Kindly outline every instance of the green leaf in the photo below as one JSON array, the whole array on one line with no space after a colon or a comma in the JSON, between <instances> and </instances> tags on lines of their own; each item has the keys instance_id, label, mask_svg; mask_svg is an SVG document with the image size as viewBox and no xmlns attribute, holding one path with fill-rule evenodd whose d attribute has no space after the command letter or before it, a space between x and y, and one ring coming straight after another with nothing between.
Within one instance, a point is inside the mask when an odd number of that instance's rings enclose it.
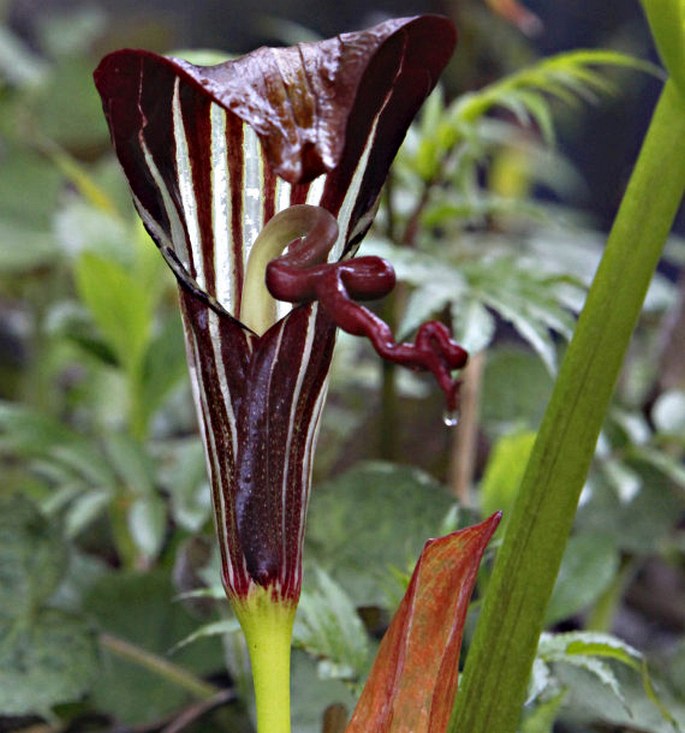
<instances>
[{"instance_id":1,"label":"green leaf","mask_svg":"<svg viewBox=\"0 0 685 733\"><path fill-rule=\"evenodd\" d=\"M583 98L593 101L598 93L605 94L615 93L615 86L591 67L598 66L620 67L654 73L656 68L647 62L614 51L598 50L578 50L550 56L475 92L463 95L454 102L449 111L454 127L468 123L472 124L495 106L508 107L523 121L526 110L533 118L542 123L546 136L550 138L549 116L541 95L546 95L571 105Z\"/></svg>"},{"instance_id":2,"label":"green leaf","mask_svg":"<svg viewBox=\"0 0 685 733\"><path fill-rule=\"evenodd\" d=\"M579 655L577 656L568 656L563 661L572 666L576 666L588 672L592 675L601 683L607 687L620 702L629 713L629 709L626 703L626 697L622 689L619 681L610 665L590 656Z\"/></svg>"},{"instance_id":3,"label":"green leaf","mask_svg":"<svg viewBox=\"0 0 685 733\"><path fill-rule=\"evenodd\" d=\"M617 665L614 671L614 677L622 692L625 704L615 695L609 686L597 683L597 677L589 670L565 664L559 664L555 671L561 685L568 689L564 705L564 720L582 728L599 724L634 731L643 731L651 733L677 733L685 727L685 707L680 701L660 687L661 700L676 721L675 727L645 692L639 671L623 665Z\"/></svg>"},{"instance_id":4,"label":"green leaf","mask_svg":"<svg viewBox=\"0 0 685 733\"><path fill-rule=\"evenodd\" d=\"M72 539L104 514L112 501L113 493L108 490L94 490L83 492L71 503L66 512L64 519L66 536Z\"/></svg>"},{"instance_id":5,"label":"green leaf","mask_svg":"<svg viewBox=\"0 0 685 733\"><path fill-rule=\"evenodd\" d=\"M51 232L52 216L57 205L61 182L59 172L42 157L3 137L3 144L0 154L0 164L2 171L0 178L0 272L11 275L28 271L33 268L53 264L61 257ZM7 116L7 110L3 109L2 114Z\"/></svg>"},{"instance_id":6,"label":"green leaf","mask_svg":"<svg viewBox=\"0 0 685 733\"><path fill-rule=\"evenodd\" d=\"M75 194L68 196L54 216L54 227L55 235L64 252L74 257L83 252L88 251L124 264L130 252L130 240L133 229L130 223L123 219L113 210L114 206L106 191L100 191L93 182L94 191L87 191L87 195L99 201L99 207ZM86 182L80 182L81 187L87 186ZM87 183L92 179L86 178ZM84 172L83 177L89 175Z\"/></svg>"},{"instance_id":7,"label":"green leaf","mask_svg":"<svg viewBox=\"0 0 685 733\"><path fill-rule=\"evenodd\" d=\"M522 349L502 346L489 351L485 371L482 400L482 417L487 431L493 436L509 431L515 426L536 429L551 391L553 383L549 373L533 354Z\"/></svg>"},{"instance_id":8,"label":"green leaf","mask_svg":"<svg viewBox=\"0 0 685 733\"><path fill-rule=\"evenodd\" d=\"M180 526L196 533L210 517L212 512L211 503L211 491L208 484L206 469L206 461L202 444L198 437L188 440L178 440L165 445L159 456L158 476L160 484L170 496L170 510L174 519Z\"/></svg>"},{"instance_id":9,"label":"green leaf","mask_svg":"<svg viewBox=\"0 0 685 733\"><path fill-rule=\"evenodd\" d=\"M51 335L57 339L73 343L83 352L83 356L109 368L117 366L117 358L111 347L105 340L95 325L87 309L78 303L74 302L63 306L57 313L57 317L50 322ZM94 384L90 389L98 389Z\"/></svg>"},{"instance_id":10,"label":"green leaf","mask_svg":"<svg viewBox=\"0 0 685 733\"><path fill-rule=\"evenodd\" d=\"M71 8L67 13L56 11L50 12L51 8L46 8L46 12L42 13L36 19L36 24L41 47L49 57L85 55L89 52L107 29L108 17L104 9L98 6L86 6Z\"/></svg>"},{"instance_id":11,"label":"green leaf","mask_svg":"<svg viewBox=\"0 0 685 733\"><path fill-rule=\"evenodd\" d=\"M294 650L292 657L292 709L293 731L300 733L322 733L322 722L325 709L331 704L341 704L349 710L353 707L355 700L348 686L338 679L321 679L318 674L316 663L302 651Z\"/></svg>"},{"instance_id":12,"label":"green leaf","mask_svg":"<svg viewBox=\"0 0 685 733\"><path fill-rule=\"evenodd\" d=\"M202 625L192 633L180 641L171 649L170 653L175 653L186 646L200 639L217 636L223 636L229 634L240 633L241 629L240 625L236 618L228 618ZM194 593L184 594L182 598L201 597ZM220 595L210 597L225 598L225 592L221 588Z\"/></svg>"},{"instance_id":13,"label":"green leaf","mask_svg":"<svg viewBox=\"0 0 685 733\"><path fill-rule=\"evenodd\" d=\"M3 220L8 220L17 225L32 226L44 231L49 232L53 214L58 203L62 179L58 171L41 156L15 141L3 140L3 145L1 158L3 174L0 178L0 208Z\"/></svg>"},{"instance_id":14,"label":"green leaf","mask_svg":"<svg viewBox=\"0 0 685 733\"><path fill-rule=\"evenodd\" d=\"M60 257L51 234L29 220L21 223L14 222L4 219L0 219L0 275L14 276L26 273L41 267L52 266Z\"/></svg>"},{"instance_id":15,"label":"green leaf","mask_svg":"<svg viewBox=\"0 0 685 733\"><path fill-rule=\"evenodd\" d=\"M578 639L569 642L566 647L566 654L571 655L600 657L614 659L634 668L640 668L638 661L642 658L639 652L617 638L585 631Z\"/></svg>"},{"instance_id":16,"label":"green leaf","mask_svg":"<svg viewBox=\"0 0 685 733\"><path fill-rule=\"evenodd\" d=\"M455 295L462 291L465 283L463 273L444 259L427 252L405 247L399 247L384 239L377 237L365 239L364 248L365 253L372 254L390 260L393 264L398 280L417 286L441 284L445 287L452 287Z\"/></svg>"},{"instance_id":17,"label":"green leaf","mask_svg":"<svg viewBox=\"0 0 685 733\"><path fill-rule=\"evenodd\" d=\"M143 368L140 401L146 421L150 420L161 406L172 391L180 384L187 380L187 367L181 320L178 314L174 313L165 320L160 331L153 336L146 353Z\"/></svg>"},{"instance_id":18,"label":"green leaf","mask_svg":"<svg viewBox=\"0 0 685 733\"><path fill-rule=\"evenodd\" d=\"M659 395L652 408L651 414L655 427L660 433L676 437L682 437L685 433L685 390L677 390L673 389L665 392Z\"/></svg>"},{"instance_id":19,"label":"green leaf","mask_svg":"<svg viewBox=\"0 0 685 733\"><path fill-rule=\"evenodd\" d=\"M75 274L79 294L90 310L96 323L123 367L132 375L138 375L150 339L153 314L151 294L121 265L114 261L86 252L79 257L75 267Z\"/></svg>"},{"instance_id":20,"label":"green leaf","mask_svg":"<svg viewBox=\"0 0 685 733\"><path fill-rule=\"evenodd\" d=\"M561 691L549 699L539 703L531 710L527 712L521 723L521 733L553 733L554 724L558 716L559 710L566 696L566 691Z\"/></svg>"},{"instance_id":21,"label":"green leaf","mask_svg":"<svg viewBox=\"0 0 685 733\"><path fill-rule=\"evenodd\" d=\"M166 573L157 571L146 573L120 573L104 577L92 587L83 604L101 630L147 651L165 657L174 645L196 630L196 622L181 605L172 603L174 592ZM184 689L146 668L104 649L103 671L93 692L93 703L98 709L115 715L117 720L128 724L155 721L192 700ZM174 654L173 663L200 675L216 672L223 669L221 644L213 643L211 639L202 639Z\"/></svg>"},{"instance_id":22,"label":"green leaf","mask_svg":"<svg viewBox=\"0 0 685 733\"><path fill-rule=\"evenodd\" d=\"M418 124L411 129L407 140L401 152L404 165L408 168L423 181L428 182L432 181L438 172L446 148L444 138L439 132L444 125L444 95L438 86L426 100L423 106Z\"/></svg>"},{"instance_id":23,"label":"green leaf","mask_svg":"<svg viewBox=\"0 0 685 733\"><path fill-rule=\"evenodd\" d=\"M96 674L97 658L94 640L87 626L80 620L59 610L43 608L44 604L53 596L67 569L67 549L58 527L50 523L26 497L16 495L0 499L0 710L4 715L49 714L52 705L78 700L90 687Z\"/></svg>"},{"instance_id":24,"label":"green leaf","mask_svg":"<svg viewBox=\"0 0 685 733\"><path fill-rule=\"evenodd\" d=\"M45 79L48 72L48 67L45 61L32 51L18 36L13 33L4 25L0 25L0 79L5 80L19 87L38 87Z\"/></svg>"},{"instance_id":25,"label":"green leaf","mask_svg":"<svg viewBox=\"0 0 685 733\"><path fill-rule=\"evenodd\" d=\"M53 143L45 143L43 147L66 179L84 199L83 203L88 205L81 212L81 216L87 216L85 209L89 209L94 212L110 215L102 220L106 225L101 231L96 233L94 238L98 240L103 233L107 236L108 230L113 229L116 234L120 234L124 223L118 216L116 205L107 193L90 173L87 168L61 148Z\"/></svg>"},{"instance_id":26,"label":"green leaf","mask_svg":"<svg viewBox=\"0 0 685 733\"><path fill-rule=\"evenodd\" d=\"M439 314L451 301L456 296L454 284L433 283L431 287L422 287L415 290L409 295L401 322L398 331L398 338L405 338L414 331L423 323Z\"/></svg>"},{"instance_id":27,"label":"green leaf","mask_svg":"<svg viewBox=\"0 0 685 733\"><path fill-rule=\"evenodd\" d=\"M567 546L548 608L546 618L548 624L553 624L589 608L601 595L611 583L619 568L619 554L614 540L610 535L595 533L583 533L570 538Z\"/></svg>"},{"instance_id":28,"label":"green leaf","mask_svg":"<svg viewBox=\"0 0 685 733\"><path fill-rule=\"evenodd\" d=\"M52 67L47 84L43 84L32 100L32 113L37 123L38 131L41 136L55 141L63 147L71 151L78 152L96 149L104 145L107 138L107 129L102 114L101 104L91 80L92 70L92 62L88 57L63 57L57 65Z\"/></svg>"},{"instance_id":29,"label":"green leaf","mask_svg":"<svg viewBox=\"0 0 685 733\"><path fill-rule=\"evenodd\" d=\"M543 93L521 89L503 100L503 105L513 110L521 123L530 125L531 121L537 126L546 144L551 147L555 144L556 138L551 109Z\"/></svg>"},{"instance_id":30,"label":"green leaf","mask_svg":"<svg viewBox=\"0 0 685 733\"><path fill-rule=\"evenodd\" d=\"M67 551L62 539L59 527L51 524L26 497L18 495L0 498L0 617L16 619L28 618L54 593L66 569Z\"/></svg>"},{"instance_id":31,"label":"green leaf","mask_svg":"<svg viewBox=\"0 0 685 733\"><path fill-rule=\"evenodd\" d=\"M51 608L56 608L62 611L81 615L83 599L94 583L111 571L105 560L94 555L81 551L73 543L70 547L68 563L65 575L56 592L50 599L49 603ZM89 621L89 629L93 628Z\"/></svg>"},{"instance_id":32,"label":"green leaf","mask_svg":"<svg viewBox=\"0 0 685 733\"><path fill-rule=\"evenodd\" d=\"M568 277L557 272L549 272L549 265L543 267L527 258L514 257L511 253L496 252L490 257L464 263L463 269L470 289L469 297L478 299L481 303L494 311L502 318L510 322L519 333L538 353L549 370L553 374L556 367L556 349L553 331L568 339L572 333L575 322L565 303L569 281Z\"/></svg>"},{"instance_id":33,"label":"green leaf","mask_svg":"<svg viewBox=\"0 0 685 733\"><path fill-rule=\"evenodd\" d=\"M103 455L95 442L77 433L51 417L34 411L26 407L6 402L0 402L0 449L23 457L44 459L48 464L54 463L65 470L65 475L89 489L99 488L114 491L116 487L116 479Z\"/></svg>"},{"instance_id":34,"label":"green leaf","mask_svg":"<svg viewBox=\"0 0 685 733\"><path fill-rule=\"evenodd\" d=\"M643 483L641 476L634 470L629 467L622 461L614 457L610 457L601 463L601 469L605 476L608 482L613 488L620 501L625 504L631 502L638 493L642 487Z\"/></svg>"},{"instance_id":35,"label":"green leaf","mask_svg":"<svg viewBox=\"0 0 685 733\"><path fill-rule=\"evenodd\" d=\"M319 660L319 676L324 679L329 678L358 681L365 668L369 652L369 641L367 633L352 601L339 584L320 568L316 568L316 586L311 589L305 588L300 599L294 629L294 644L302 648Z\"/></svg>"},{"instance_id":36,"label":"green leaf","mask_svg":"<svg viewBox=\"0 0 685 733\"><path fill-rule=\"evenodd\" d=\"M624 441L618 445L630 444L631 443L639 446L645 445L650 441L652 434L652 430L647 419L640 413L622 409L617 406L610 411L610 419L615 427L619 429L620 433L617 439Z\"/></svg>"},{"instance_id":37,"label":"green leaf","mask_svg":"<svg viewBox=\"0 0 685 733\"><path fill-rule=\"evenodd\" d=\"M32 617L30 622L0 620L0 709L3 715L15 716L33 714L49 715L52 707L58 704L78 701L93 685L97 677L98 664L96 644L93 636L84 622L59 610L44 609Z\"/></svg>"},{"instance_id":38,"label":"green leaf","mask_svg":"<svg viewBox=\"0 0 685 733\"><path fill-rule=\"evenodd\" d=\"M635 713L636 709L641 711L641 718L648 716L653 719L657 715L657 723L643 728L650 731L662 729L664 723L671 725L674 732L680 730L677 720L668 709L672 705L665 703L657 692L651 679L644 658L640 652L619 638L604 633L580 631L561 634L542 634L538 648L539 658L549 663L565 664L583 670L597 679L610 691L632 721L631 727L643 729L639 724ZM626 684L626 679L620 672L628 668L635 673ZM616 670L600 659L620 663ZM563 668L555 668L556 675L564 677ZM642 684L642 690L635 689L638 678ZM606 720L615 720L614 716L607 716ZM603 719L607 711L602 712Z\"/></svg>"},{"instance_id":39,"label":"green leaf","mask_svg":"<svg viewBox=\"0 0 685 733\"><path fill-rule=\"evenodd\" d=\"M642 658L642 654L632 646L615 636L599 632L587 631L580 631L555 634L544 633L541 637L538 653L541 658L548 662L559 661L567 661L569 656L590 656L616 660L635 669L641 669L640 662Z\"/></svg>"},{"instance_id":40,"label":"green leaf","mask_svg":"<svg viewBox=\"0 0 685 733\"><path fill-rule=\"evenodd\" d=\"M510 322L518 332L535 350L551 374L555 374L557 362L556 349L548 324L544 322L533 313L531 298L521 298L518 293L501 288L499 292L491 291L484 294L484 302L494 310L504 319ZM555 306L549 303L550 309Z\"/></svg>"},{"instance_id":41,"label":"green leaf","mask_svg":"<svg viewBox=\"0 0 685 733\"><path fill-rule=\"evenodd\" d=\"M666 476L681 488L685 488L685 468L680 460L663 451L652 448L639 446L633 449L632 454L636 460L645 462Z\"/></svg>"},{"instance_id":42,"label":"green leaf","mask_svg":"<svg viewBox=\"0 0 685 733\"><path fill-rule=\"evenodd\" d=\"M503 521L506 522L507 513L514 500L536 437L536 433L531 431L524 431L506 435L497 442L490 455L480 487L480 506L484 515L489 515L497 511L503 511Z\"/></svg>"},{"instance_id":43,"label":"green leaf","mask_svg":"<svg viewBox=\"0 0 685 733\"><path fill-rule=\"evenodd\" d=\"M157 557L163 545L167 529L167 517L168 513L166 503L160 496L150 495L135 499L128 512L128 525L131 538L140 552L148 561Z\"/></svg>"},{"instance_id":44,"label":"green leaf","mask_svg":"<svg viewBox=\"0 0 685 733\"><path fill-rule=\"evenodd\" d=\"M106 436L105 442L107 454L111 462L127 492L137 497L152 497L156 495L155 480L155 467L143 444L128 434L120 432L112 432Z\"/></svg>"},{"instance_id":45,"label":"green leaf","mask_svg":"<svg viewBox=\"0 0 685 733\"><path fill-rule=\"evenodd\" d=\"M403 568L413 565L427 536L434 536L453 500L442 487L426 474L413 468L378 462L361 464L331 481L317 487L312 495L307 538L319 564L339 583L358 605L385 605L384 583L388 583L388 568L392 566Z\"/></svg>"},{"instance_id":46,"label":"green leaf","mask_svg":"<svg viewBox=\"0 0 685 733\"><path fill-rule=\"evenodd\" d=\"M452 319L454 339L472 354L478 353L488 347L494 338L496 327L496 321L494 316L479 300L467 298L457 303L453 303L450 309Z\"/></svg>"},{"instance_id":47,"label":"green leaf","mask_svg":"<svg viewBox=\"0 0 685 733\"><path fill-rule=\"evenodd\" d=\"M647 662L643 657L641 668L643 688L646 696L659 711L663 719L669 723L673 727L674 731L682 732L682 728L678 724L676 719L658 694L649 672Z\"/></svg>"},{"instance_id":48,"label":"green leaf","mask_svg":"<svg viewBox=\"0 0 685 733\"><path fill-rule=\"evenodd\" d=\"M607 686L624 707L629 711L624 693L612 667L600 660L605 659L614 660L634 669L640 669L641 654L631 646L619 639L610 635L596 632L571 632L562 634L542 633L537 654L547 663L563 663L584 669L598 679L602 684Z\"/></svg>"},{"instance_id":49,"label":"green leaf","mask_svg":"<svg viewBox=\"0 0 685 733\"><path fill-rule=\"evenodd\" d=\"M200 588L179 594L176 598L177 600L200 599L225 600L226 596L225 590L221 584L217 584L212 586ZM220 624L224 622L216 622ZM210 624L207 626L211 626L214 624Z\"/></svg>"},{"instance_id":50,"label":"green leaf","mask_svg":"<svg viewBox=\"0 0 685 733\"><path fill-rule=\"evenodd\" d=\"M529 704L534 701L542 697L550 690L556 693L555 682L550 666L538 655L534 661L531 672L531 676L528 687L528 698L526 702Z\"/></svg>"},{"instance_id":51,"label":"green leaf","mask_svg":"<svg viewBox=\"0 0 685 733\"><path fill-rule=\"evenodd\" d=\"M685 509L685 496L682 491L675 490L664 475L647 464L643 464L640 471L643 481L641 491L628 503L622 502L611 485L599 474L591 475L587 500L578 510L578 525L584 533L611 534L618 548L629 553L642 555L660 553L673 535L673 529Z\"/></svg>"}]
</instances>

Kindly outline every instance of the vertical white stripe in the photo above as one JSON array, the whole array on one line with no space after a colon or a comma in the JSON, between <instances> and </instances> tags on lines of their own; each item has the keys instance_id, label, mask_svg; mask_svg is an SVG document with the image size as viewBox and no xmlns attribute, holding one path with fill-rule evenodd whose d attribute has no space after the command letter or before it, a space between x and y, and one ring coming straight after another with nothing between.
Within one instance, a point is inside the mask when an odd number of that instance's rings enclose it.
<instances>
[{"instance_id":1,"label":"vertical white stripe","mask_svg":"<svg viewBox=\"0 0 685 733\"><path fill-rule=\"evenodd\" d=\"M328 391L329 381L327 377L323 384L312 413L312 417L309 424L305 441L306 448L301 469L301 481L310 489L312 468L323 410ZM299 522L298 550L299 554L296 563L298 574L301 574L301 558L304 541L307 514L309 499L309 492L302 501Z\"/></svg>"},{"instance_id":2,"label":"vertical white stripe","mask_svg":"<svg viewBox=\"0 0 685 733\"><path fill-rule=\"evenodd\" d=\"M195 279L202 289L211 290L206 282L202 252L202 245L198 219L198 203L194 193L192 162L190 158L180 102L180 80L176 78L172 106L173 130L175 145L175 151L176 169L179 191L181 199L193 263L196 273Z\"/></svg>"},{"instance_id":3,"label":"vertical white stripe","mask_svg":"<svg viewBox=\"0 0 685 733\"><path fill-rule=\"evenodd\" d=\"M214 243L215 292L217 300L230 313L234 313L233 308L238 299L235 291L235 266L233 255L231 221L230 175L228 165L226 138L226 111L213 102L210 109L211 151L212 224Z\"/></svg>"},{"instance_id":4,"label":"vertical white stripe","mask_svg":"<svg viewBox=\"0 0 685 733\"><path fill-rule=\"evenodd\" d=\"M276 178L276 185L275 208L277 213L290 207L290 202L292 190L292 185L280 178Z\"/></svg>"},{"instance_id":5,"label":"vertical white stripe","mask_svg":"<svg viewBox=\"0 0 685 733\"><path fill-rule=\"evenodd\" d=\"M327 175L321 175L312 181L306 195L306 203L311 205L318 206L320 203L324 191Z\"/></svg>"},{"instance_id":6,"label":"vertical white stripe","mask_svg":"<svg viewBox=\"0 0 685 733\"><path fill-rule=\"evenodd\" d=\"M341 257L344 251L346 243L352 233L348 231L352 214L369 160L370 154L374 144L379 117L376 117L365 146L356 168L337 217L339 228L339 234L336 242L329 252L328 262L337 262Z\"/></svg>"},{"instance_id":7,"label":"vertical white stripe","mask_svg":"<svg viewBox=\"0 0 685 733\"><path fill-rule=\"evenodd\" d=\"M242 183L243 201L243 266L245 266L252 245L263 227L263 186L264 174L261 143L255 131L245 123L243 129L243 142L244 178Z\"/></svg>"},{"instance_id":8,"label":"vertical white stripe","mask_svg":"<svg viewBox=\"0 0 685 733\"><path fill-rule=\"evenodd\" d=\"M185 328L188 353L188 362L190 367L192 391L198 414L198 421L205 446L205 453L208 473L212 484L212 499L215 506L215 522L217 534L227 560L227 571L229 583L233 584L235 575L228 546L227 525L227 512L226 501L222 490L221 481L222 472L214 433L211 429L211 415L207 401L207 392L203 383L200 369L201 359L199 352L199 345L191 327Z\"/></svg>"},{"instance_id":9,"label":"vertical white stripe","mask_svg":"<svg viewBox=\"0 0 685 733\"><path fill-rule=\"evenodd\" d=\"M166 184L145 142L141 138L141 148L150 173L162 197L162 201L170 226L170 245L184 266L188 269L190 260L187 240L184 227L175 204L172 199ZM140 215L149 223L154 221L138 200L134 198L137 202L137 207L140 212L145 212L146 216ZM155 221L154 231L157 226Z\"/></svg>"},{"instance_id":10,"label":"vertical white stripe","mask_svg":"<svg viewBox=\"0 0 685 733\"><path fill-rule=\"evenodd\" d=\"M210 339L212 346L213 358L219 381L220 390L226 410L232 445L232 449L234 460L236 459L238 453L237 434L237 427L230 391L228 385L225 367L222 355L222 340L220 326L220 316L213 311L209 311L208 316Z\"/></svg>"},{"instance_id":11,"label":"vertical white stripe","mask_svg":"<svg viewBox=\"0 0 685 733\"><path fill-rule=\"evenodd\" d=\"M303 381L309 364L316 330L315 325L318 307L313 305L312 311L307 321L305 342L302 354L299 360L299 368L292 396L290 412L288 423L288 432L285 447L285 461L281 491L281 505L283 509L282 517L283 557L286 553L286 528L285 524L286 518L285 508L288 502L287 494L290 475L290 455L293 439L293 433L296 423L296 415L299 404Z\"/></svg>"}]
</instances>

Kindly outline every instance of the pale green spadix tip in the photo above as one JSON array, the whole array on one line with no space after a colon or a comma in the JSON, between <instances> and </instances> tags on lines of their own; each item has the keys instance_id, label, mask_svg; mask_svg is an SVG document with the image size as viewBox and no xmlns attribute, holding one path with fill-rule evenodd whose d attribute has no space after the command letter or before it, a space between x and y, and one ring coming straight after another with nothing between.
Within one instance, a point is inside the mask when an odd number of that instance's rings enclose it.
<instances>
[{"instance_id":1,"label":"pale green spadix tip","mask_svg":"<svg viewBox=\"0 0 685 733\"><path fill-rule=\"evenodd\" d=\"M251 590L247 599L233 599L232 604L245 636L251 661L257 720L257 733L290 733L290 661L292 630L296 611L296 603L274 599L271 589L256 588Z\"/></svg>"},{"instance_id":2,"label":"pale green spadix tip","mask_svg":"<svg viewBox=\"0 0 685 733\"><path fill-rule=\"evenodd\" d=\"M282 254L287 246L293 241L307 236L320 216L321 208L309 205L294 205L278 213L269 220L257 237L250 251L246 267L239 320L260 336L264 333L275 323L277 316L276 300L270 294L265 283L265 274L268 263Z\"/></svg>"}]
</instances>

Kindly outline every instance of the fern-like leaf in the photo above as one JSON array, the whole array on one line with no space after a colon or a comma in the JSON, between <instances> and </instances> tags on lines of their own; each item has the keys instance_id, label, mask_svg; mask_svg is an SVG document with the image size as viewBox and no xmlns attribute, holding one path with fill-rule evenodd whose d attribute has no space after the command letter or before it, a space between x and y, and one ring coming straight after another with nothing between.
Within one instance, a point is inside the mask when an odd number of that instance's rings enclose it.
<instances>
[{"instance_id":1,"label":"fern-like leaf","mask_svg":"<svg viewBox=\"0 0 685 733\"><path fill-rule=\"evenodd\" d=\"M494 107L509 109L522 124L527 125L534 122L547 142L553 143L554 139L552 115L549 103L553 98L573 107L582 101L596 102L599 97L617 94L616 84L598 71L596 67L621 67L655 74L660 73L657 67L647 62L616 51L602 50L579 50L551 56L485 87L481 90L463 95L454 102L449 111L452 126L458 127L473 124Z\"/></svg>"}]
</instances>

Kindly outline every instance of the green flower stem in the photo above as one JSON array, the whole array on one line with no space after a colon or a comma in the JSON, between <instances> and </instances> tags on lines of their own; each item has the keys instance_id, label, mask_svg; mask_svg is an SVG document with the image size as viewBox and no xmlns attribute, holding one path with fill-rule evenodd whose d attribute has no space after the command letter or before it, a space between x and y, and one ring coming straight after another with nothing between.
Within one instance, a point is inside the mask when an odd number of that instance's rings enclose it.
<instances>
[{"instance_id":1,"label":"green flower stem","mask_svg":"<svg viewBox=\"0 0 685 733\"><path fill-rule=\"evenodd\" d=\"M685 103L672 81L666 82L637 163L607 243L607 247L565 357L509 521L508 527L488 588L480 619L468 657L463 681L448 730L452 733L515 733L547 606L575 515L578 500L627 347L649 284L685 190Z\"/></svg>"},{"instance_id":2,"label":"green flower stem","mask_svg":"<svg viewBox=\"0 0 685 733\"><path fill-rule=\"evenodd\" d=\"M271 589L252 590L247 600L234 600L232 605L245 635L252 667L258 733L290 733L290 660L292 632L297 604L273 599Z\"/></svg>"},{"instance_id":3,"label":"green flower stem","mask_svg":"<svg viewBox=\"0 0 685 733\"><path fill-rule=\"evenodd\" d=\"M100 645L112 653L147 669L201 700L211 700L219 693L220 689L196 676L187 670L163 658L127 641L103 632L99 637Z\"/></svg>"}]
</instances>

